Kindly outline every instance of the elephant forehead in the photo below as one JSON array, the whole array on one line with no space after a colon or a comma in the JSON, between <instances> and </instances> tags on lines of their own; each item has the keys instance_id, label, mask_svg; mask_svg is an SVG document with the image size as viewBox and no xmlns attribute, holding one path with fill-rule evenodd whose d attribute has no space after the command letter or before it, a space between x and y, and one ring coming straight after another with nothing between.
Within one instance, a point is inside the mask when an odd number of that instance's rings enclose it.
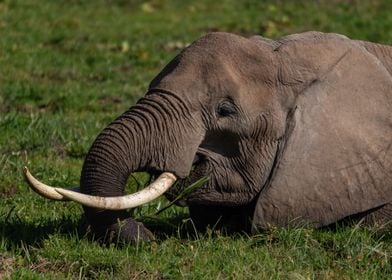
<instances>
[{"instance_id":1,"label":"elephant forehead","mask_svg":"<svg viewBox=\"0 0 392 280\"><path fill-rule=\"evenodd\" d=\"M184 93L188 95L190 90L195 93L210 94L228 94L232 95L241 92L248 92L242 88L257 86L264 83L271 84L274 78L275 71L272 69L277 69L269 49L263 49L254 42L242 37L224 33L222 34L211 34L201 38L184 50L166 66L150 84L150 88L161 88L169 90L176 93Z\"/></svg>"},{"instance_id":2,"label":"elephant forehead","mask_svg":"<svg viewBox=\"0 0 392 280\"><path fill-rule=\"evenodd\" d=\"M215 58L214 61L197 60L177 65L167 73L156 83L152 87L160 88L169 90L178 94L193 95L198 93L204 96L222 94L234 94L239 91L240 86L246 84L241 81L241 78L227 62Z\"/></svg>"}]
</instances>

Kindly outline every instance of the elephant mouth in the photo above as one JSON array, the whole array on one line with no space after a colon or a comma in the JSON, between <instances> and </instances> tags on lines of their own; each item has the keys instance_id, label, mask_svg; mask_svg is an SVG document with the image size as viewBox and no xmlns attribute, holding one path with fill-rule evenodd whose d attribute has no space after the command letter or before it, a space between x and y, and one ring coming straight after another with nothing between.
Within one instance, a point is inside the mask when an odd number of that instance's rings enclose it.
<instances>
[{"instance_id":1,"label":"elephant mouth","mask_svg":"<svg viewBox=\"0 0 392 280\"><path fill-rule=\"evenodd\" d=\"M179 206L183 207L188 206L187 198L192 195L192 191L187 192L191 186L201 180L206 179L206 181L211 173L211 168L209 162L207 158L203 153L197 152L192 163L192 167L190 172L187 177L178 179L174 185L164 194L167 199L172 202ZM202 187L206 182L202 183L204 184L198 186L198 188Z\"/></svg>"}]
</instances>

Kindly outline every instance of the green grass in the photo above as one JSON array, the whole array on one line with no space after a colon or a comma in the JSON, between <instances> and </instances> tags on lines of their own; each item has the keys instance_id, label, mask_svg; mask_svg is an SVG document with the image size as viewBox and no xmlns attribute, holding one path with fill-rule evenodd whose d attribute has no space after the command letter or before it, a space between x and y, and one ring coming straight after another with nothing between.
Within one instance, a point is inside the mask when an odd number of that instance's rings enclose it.
<instances>
[{"instance_id":1,"label":"green grass","mask_svg":"<svg viewBox=\"0 0 392 280\"><path fill-rule=\"evenodd\" d=\"M154 75L185 45L209 31L228 31L248 36L257 34L275 38L286 34L310 30L343 33L349 37L392 44L392 2L387 0L361 1L237 1L233 0L173 1L108 0L86 1L34 1L2 0L0 7L0 278L22 279L107 278L133 279L388 279L392 273L392 233L373 228L353 227L339 227L333 230L275 229L250 237L245 235L228 236L212 230L203 234L194 231L186 209L172 207L155 218L154 213L166 205L163 199L134 210L134 216L157 231L159 238L157 242L133 245L103 247L90 240L81 217L81 207L72 203L57 203L44 200L28 189L21 175L21 166L28 165L36 176L48 183L59 186L77 185L84 156L95 137L107 124L133 104L142 96ZM145 182L150 178L142 173L136 175L138 181ZM136 189L136 180L130 179L129 190Z\"/></svg>"}]
</instances>

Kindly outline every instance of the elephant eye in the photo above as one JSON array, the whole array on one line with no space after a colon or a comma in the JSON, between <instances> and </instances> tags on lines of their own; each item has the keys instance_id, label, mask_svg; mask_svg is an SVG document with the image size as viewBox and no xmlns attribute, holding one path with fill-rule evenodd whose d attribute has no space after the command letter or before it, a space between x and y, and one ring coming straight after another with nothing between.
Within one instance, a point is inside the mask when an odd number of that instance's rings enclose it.
<instances>
[{"instance_id":1,"label":"elephant eye","mask_svg":"<svg viewBox=\"0 0 392 280\"><path fill-rule=\"evenodd\" d=\"M218 116L221 117L226 117L232 115L236 113L236 109L234 104L232 102L226 101L222 101L218 106L216 111Z\"/></svg>"}]
</instances>

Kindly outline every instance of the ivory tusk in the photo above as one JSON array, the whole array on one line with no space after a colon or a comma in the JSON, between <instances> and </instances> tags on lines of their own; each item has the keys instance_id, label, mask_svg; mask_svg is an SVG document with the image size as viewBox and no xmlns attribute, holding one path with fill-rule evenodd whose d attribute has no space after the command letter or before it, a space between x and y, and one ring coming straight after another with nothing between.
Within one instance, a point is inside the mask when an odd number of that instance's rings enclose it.
<instances>
[{"instance_id":1,"label":"ivory tusk","mask_svg":"<svg viewBox=\"0 0 392 280\"><path fill-rule=\"evenodd\" d=\"M70 200L80 203L83 205L95 208L111 210L122 210L127 209L134 208L147 203L159 197L165 192L174 184L176 180L176 176L173 174L168 172L164 172L152 183L141 191L131 194L123 196L111 197L102 197L83 194L72 191L66 189L54 188L57 192Z\"/></svg>"},{"instance_id":2,"label":"ivory tusk","mask_svg":"<svg viewBox=\"0 0 392 280\"><path fill-rule=\"evenodd\" d=\"M70 200L81 203L83 205L96 208L111 210L120 210L134 208L149 202L159 197L171 187L176 182L176 177L174 174L167 172L162 173L154 182L140 191L126 196L110 197L102 197L82 194L79 187L72 187L67 189L52 187L42 183L32 176L27 167L23 168L25 179L33 190L42 196L53 200L68 201Z\"/></svg>"},{"instance_id":3,"label":"ivory tusk","mask_svg":"<svg viewBox=\"0 0 392 280\"><path fill-rule=\"evenodd\" d=\"M69 201L69 199L58 192L56 190L57 188L52 187L42 183L42 182L38 181L34 176L32 176L27 167L24 167L23 170L25 178L30 187L36 192L42 196L49 199L63 201ZM72 187L67 190L75 192L80 192L80 188L78 187Z\"/></svg>"}]
</instances>

